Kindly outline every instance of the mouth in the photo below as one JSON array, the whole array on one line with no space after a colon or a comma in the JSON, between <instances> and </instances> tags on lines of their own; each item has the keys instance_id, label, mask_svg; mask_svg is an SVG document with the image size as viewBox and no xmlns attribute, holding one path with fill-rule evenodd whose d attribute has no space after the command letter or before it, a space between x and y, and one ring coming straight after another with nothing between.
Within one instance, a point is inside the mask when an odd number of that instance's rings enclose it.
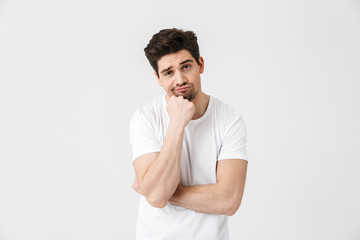
<instances>
[{"instance_id":1,"label":"mouth","mask_svg":"<svg viewBox=\"0 0 360 240\"><path fill-rule=\"evenodd\" d=\"M181 87L174 89L179 92L183 92L187 91L190 87L188 86L184 86L186 87Z\"/></svg>"}]
</instances>

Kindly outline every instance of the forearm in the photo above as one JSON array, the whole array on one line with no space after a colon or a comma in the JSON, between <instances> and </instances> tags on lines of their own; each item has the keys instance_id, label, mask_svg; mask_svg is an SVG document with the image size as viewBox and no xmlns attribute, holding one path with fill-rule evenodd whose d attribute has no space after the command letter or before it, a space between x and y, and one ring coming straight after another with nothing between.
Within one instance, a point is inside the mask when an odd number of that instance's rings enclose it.
<instances>
[{"instance_id":1,"label":"forearm","mask_svg":"<svg viewBox=\"0 0 360 240\"><path fill-rule=\"evenodd\" d=\"M177 205L200 212L213 214L232 215L236 212L240 204L241 198L239 202L239 198L230 190L227 190L225 186L221 186L221 185L217 183L215 184L200 185L190 186L178 186L178 187L173 195L169 200L170 203Z\"/></svg>"},{"instance_id":2,"label":"forearm","mask_svg":"<svg viewBox=\"0 0 360 240\"><path fill-rule=\"evenodd\" d=\"M141 179L138 178L139 185L141 190L144 195L153 206L163 207L175 191L179 183L180 177L180 162L184 132L184 128L170 122L164 141L162 149L157 158L145 173Z\"/></svg>"}]
</instances>

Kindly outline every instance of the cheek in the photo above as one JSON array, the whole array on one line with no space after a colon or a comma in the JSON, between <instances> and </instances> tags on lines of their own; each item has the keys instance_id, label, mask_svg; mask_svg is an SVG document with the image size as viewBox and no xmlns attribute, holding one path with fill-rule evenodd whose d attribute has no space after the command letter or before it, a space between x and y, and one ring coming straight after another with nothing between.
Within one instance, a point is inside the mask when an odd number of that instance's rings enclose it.
<instances>
[{"instance_id":1,"label":"cheek","mask_svg":"<svg viewBox=\"0 0 360 240\"><path fill-rule=\"evenodd\" d=\"M168 84L164 85L164 88L167 90L165 91L171 92L172 85L171 84Z\"/></svg>"},{"instance_id":2,"label":"cheek","mask_svg":"<svg viewBox=\"0 0 360 240\"><path fill-rule=\"evenodd\" d=\"M200 79L201 81L200 76L201 75L196 74L195 73L192 77L194 85L196 85L196 86L200 84Z\"/></svg>"}]
</instances>

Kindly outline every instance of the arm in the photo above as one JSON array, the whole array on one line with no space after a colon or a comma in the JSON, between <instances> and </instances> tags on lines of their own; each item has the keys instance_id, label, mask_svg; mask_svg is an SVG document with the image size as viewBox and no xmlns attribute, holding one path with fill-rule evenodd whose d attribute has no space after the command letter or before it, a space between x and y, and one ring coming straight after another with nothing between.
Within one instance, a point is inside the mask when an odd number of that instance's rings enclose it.
<instances>
[{"instance_id":1,"label":"arm","mask_svg":"<svg viewBox=\"0 0 360 240\"><path fill-rule=\"evenodd\" d=\"M168 102L167 109L170 119L169 125L167 131L160 153L150 153L139 157L133 162L137 180L133 187L137 191L146 197L147 201L154 207L165 207L169 199L175 191L179 183L180 177L180 164L184 131L185 127L191 119L195 110L194 104L184 99L181 97L171 97Z\"/></svg>"},{"instance_id":2,"label":"arm","mask_svg":"<svg viewBox=\"0 0 360 240\"><path fill-rule=\"evenodd\" d=\"M169 201L170 203L184 207L196 211L213 214L234 215L239 207L242 199L245 183L247 168L247 160L229 159L218 161L217 170L217 182L214 184L198 185L186 187L187 186L179 186Z\"/></svg>"}]
</instances>

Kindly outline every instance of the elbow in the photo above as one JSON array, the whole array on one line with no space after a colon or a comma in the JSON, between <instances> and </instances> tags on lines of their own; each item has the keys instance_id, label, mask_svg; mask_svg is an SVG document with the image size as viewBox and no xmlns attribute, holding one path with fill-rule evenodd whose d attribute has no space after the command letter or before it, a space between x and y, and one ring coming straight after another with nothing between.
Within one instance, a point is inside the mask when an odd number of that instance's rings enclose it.
<instances>
[{"instance_id":1,"label":"elbow","mask_svg":"<svg viewBox=\"0 0 360 240\"><path fill-rule=\"evenodd\" d=\"M139 186L139 190L138 192L145 197L145 198L150 205L156 208L164 208L167 204L171 196L161 189L150 189L142 188L144 186Z\"/></svg>"},{"instance_id":2,"label":"elbow","mask_svg":"<svg viewBox=\"0 0 360 240\"><path fill-rule=\"evenodd\" d=\"M151 196L147 196L146 199L150 205L156 208L164 208L167 204L167 200L166 200L163 198L161 198L157 196L149 195Z\"/></svg>"},{"instance_id":3,"label":"elbow","mask_svg":"<svg viewBox=\"0 0 360 240\"><path fill-rule=\"evenodd\" d=\"M151 193L149 193L138 184L136 183L137 184L133 184L133 189L140 194L144 196L149 204L154 207L159 208L164 208L167 204L168 199L166 199L163 197L159 196L159 194Z\"/></svg>"},{"instance_id":4,"label":"elbow","mask_svg":"<svg viewBox=\"0 0 360 240\"><path fill-rule=\"evenodd\" d=\"M236 197L229 199L226 204L224 215L231 216L235 215L235 214L239 208L241 204L241 198L234 198Z\"/></svg>"},{"instance_id":5,"label":"elbow","mask_svg":"<svg viewBox=\"0 0 360 240\"><path fill-rule=\"evenodd\" d=\"M235 208L231 209L229 209L225 214L225 215L230 216L236 215L235 214L237 211L237 209Z\"/></svg>"}]
</instances>

